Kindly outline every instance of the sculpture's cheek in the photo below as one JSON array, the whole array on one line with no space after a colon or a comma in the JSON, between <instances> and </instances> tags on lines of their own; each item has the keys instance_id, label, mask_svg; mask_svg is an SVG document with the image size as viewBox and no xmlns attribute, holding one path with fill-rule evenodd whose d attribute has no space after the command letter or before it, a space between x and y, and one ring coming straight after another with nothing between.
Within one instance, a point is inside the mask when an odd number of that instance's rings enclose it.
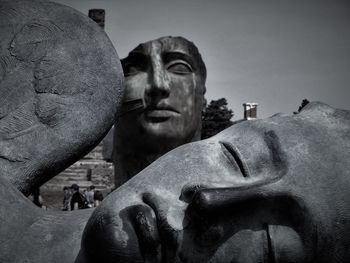
<instances>
[{"instance_id":1,"label":"sculpture's cheek","mask_svg":"<svg viewBox=\"0 0 350 263\"><path fill-rule=\"evenodd\" d=\"M194 249L188 240L184 240L180 250L177 254L177 257L180 262L185 262L189 259L195 259L195 262L218 262L223 263L227 262L242 263L275 262L304 262L304 251L302 242L298 234L291 227L270 225L263 229L256 230L252 229L244 229L237 232L222 243L223 240L216 236L206 237L206 246L201 242L203 246L198 246L199 243L197 239L197 245ZM215 232L217 235L220 231Z\"/></svg>"},{"instance_id":2,"label":"sculpture's cheek","mask_svg":"<svg viewBox=\"0 0 350 263\"><path fill-rule=\"evenodd\" d=\"M246 229L238 232L219 247L211 258L210 262L224 262L245 263L268 262L268 240L266 232L263 230L253 231L255 230Z\"/></svg>"},{"instance_id":3,"label":"sculpture's cheek","mask_svg":"<svg viewBox=\"0 0 350 263\"><path fill-rule=\"evenodd\" d=\"M273 225L269 225L267 229L269 248L271 258L273 258L274 262L304 262L304 250L302 242L300 237L292 228L285 226Z\"/></svg>"}]
</instances>

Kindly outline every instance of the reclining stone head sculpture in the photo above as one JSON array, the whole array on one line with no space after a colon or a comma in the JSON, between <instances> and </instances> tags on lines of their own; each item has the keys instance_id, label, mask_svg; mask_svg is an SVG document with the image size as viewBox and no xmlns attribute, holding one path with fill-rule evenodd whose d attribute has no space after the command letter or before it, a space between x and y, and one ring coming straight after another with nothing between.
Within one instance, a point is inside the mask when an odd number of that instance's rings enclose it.
<instances>
[{"instance_id":1,"label":"reclining stone head sculpture","mask_svg":"<svg viewBox=\"0 0 350 263\"><path fill-rule=\"evenodd\" d=\"M323 103L310 103L298 115L276 115L266 119L239 123L209 139L181 146L160 158L109 196L90 218L84 232L81 251L77 262L165 262L344 262L350 260L349 244L350 240L350 179L350 111L335 109Z\"/></svg>"},{"instance_id":2,"label":"reclining stone head sculpture","mask_svg":"<svg viewBox=\"0 0 350 263\"><path fill-rule=\"evenodd\" d=\"M58 262L218 262L347 262L350 258L348 247L350 223L349 162L350 132L350 111L335 109L322 103L311 103L296 115L276 115L267 119L239 123L209 139L184 145L163 156L107 197L91 216L90 210L65 213L53 213L37 208L2 177L0 177L0 196L3 201L0 211L1 222L0 231L0 260L6 262Z\"/></svg>"},{"instance_id":3,"label":"reclining stone head sculpture","mask_svg":"<svg viewBox=\"0 0 350 263\"><path fill-rule=\"evenodd\" d=\"M168 37L160 38L141 44L134 48L122 62L125 78L125 94L122 109L115 128L114 151L114 162L116 169L116 186L120 185L142 170L156 159L170 150L180 145L200 139L202 111L206 103L204 98L206 75L206 67L196 46L188 40L182 37Z\"/></svg>"}]
</instances>

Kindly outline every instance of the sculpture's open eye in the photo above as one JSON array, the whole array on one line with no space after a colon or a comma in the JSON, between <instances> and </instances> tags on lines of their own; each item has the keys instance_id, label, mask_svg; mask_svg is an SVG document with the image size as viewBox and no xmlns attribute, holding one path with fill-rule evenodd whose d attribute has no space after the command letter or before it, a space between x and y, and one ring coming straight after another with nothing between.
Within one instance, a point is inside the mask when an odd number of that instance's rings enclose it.
<instances>
[{"instance_id":1,"label":"sculpture's open eye","mask_svg":"<svg viewBox=\"0 0 350 263\"><path fill-rule=\"evenodd\" d=\"M124 59L121 60L122 68L123 68L124 76L126 77L135 75L141 72L145 72L146 71L149 64L149 62L146 56L142 53L138 52L133 52L135 53L130 53L128 57Z\"/></svg>"},{"instance_id":2,"label":"sculpture's open eye","mask_svg":"<svg viewBox=\"0 0 350 263\"><path fill-rule=\"evenodd\" d=\"M135 75L142 71L142 67L136 64L130 63L125 63L127 64L123 64L123 66L124 76L126 77L130 76Z\"/></svg>"},{"instance_id":3,"label":"sculpture's open eye","mask_svg":"<svg viewBox=\"0 0 350 263\"><path fill-rule=\"evenodd\" d=\"M175 74L184 75L189 74L193 72L192 67L186 62L182 60L176 60L171 62L166 65L166 69L170 72Z\"/></svg>"}]
</instances>

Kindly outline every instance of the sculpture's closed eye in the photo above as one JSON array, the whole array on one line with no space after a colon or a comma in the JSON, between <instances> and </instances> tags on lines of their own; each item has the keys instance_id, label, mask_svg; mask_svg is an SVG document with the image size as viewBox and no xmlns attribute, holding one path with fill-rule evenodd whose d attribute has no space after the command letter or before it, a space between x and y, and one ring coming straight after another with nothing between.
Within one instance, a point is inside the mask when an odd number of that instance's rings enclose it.
<instances>
[{"instance_id":1,"label":"sculpture's closed eye","mask_svg":"<svg viewBox=\"0 0 350 263\"><path fill-rule=\"evenodd\" d=\"M225 155L234 165L238 166L239 170L240 170L243 177L250 177L250 174L248 166L247 166L242 157L240 153L237 148L230 143L222 141L219 142Z\"/></svg>"}]
</instances>

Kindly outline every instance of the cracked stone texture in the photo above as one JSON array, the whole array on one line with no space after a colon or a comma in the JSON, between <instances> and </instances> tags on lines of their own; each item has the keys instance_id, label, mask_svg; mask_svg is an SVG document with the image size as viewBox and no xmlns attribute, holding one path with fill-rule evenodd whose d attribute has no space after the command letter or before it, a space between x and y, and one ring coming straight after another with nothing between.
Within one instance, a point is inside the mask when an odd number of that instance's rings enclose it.
<instances>
[{"instance_id":1,"label":"cracked stone texture","mask_svg":"<svg viewBox=\"0 0 350 263\"><path fill-rule=\"evenodd\" d=\"M41 185L89 152L105 135L113 124L122 96L122 69L116 52L104 31L93 21L86 16L69 7L42 0L31 1L27 0L0 0L0 26L1 30L0 47L0 174L16 186L21 192L28 195L33 188Z\"/></svg>"}]
</instances>

